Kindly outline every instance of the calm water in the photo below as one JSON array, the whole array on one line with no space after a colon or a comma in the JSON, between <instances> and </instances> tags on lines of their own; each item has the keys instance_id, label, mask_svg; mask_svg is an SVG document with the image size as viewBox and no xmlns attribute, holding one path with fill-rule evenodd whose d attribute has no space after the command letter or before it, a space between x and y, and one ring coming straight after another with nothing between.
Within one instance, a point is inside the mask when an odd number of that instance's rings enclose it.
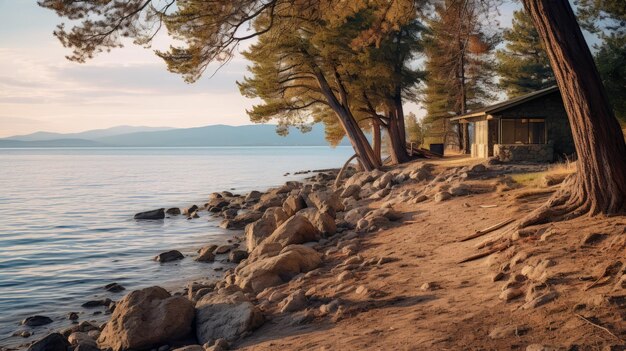
<instances>
[{"instance_id":1,"label":"calm water","mask_svg":"<svg viewBox=\"0 0 626 351\"><path fill-rule=\"evenodd\" d=\"M30 329L38 339L48 330L66 325L65 315L70 311L81 312L81 320L104 318L93 316L93 311L80 308L82 303L95 297L118 299L123 295L105 292L101 287L112 282L119 282L129 290L151 285L171 283L193 277L215 275L214 264L198 263L188 258L177 263L161 264L151 261L153 256L165 250L177 249L186 254L194 252L199 246L210 243L223 243L235 233L216 227L220 223L202 212L200 219L188 220L182 217L151 222L139 222L132 219L133 213L163 207L182 207L204 203L211 192L235 188L234 193L261 190L299 177L293 176L284 177L283 173L303 170L338 167L352 154L350 148L304 147L265 147L261 148L178 148L120 149L0 149L0 346L26 341L19 338L6 338L21 328L18 321L32 314L43 314L55 319L54 325Z\"/></svg>"}]
</instances>

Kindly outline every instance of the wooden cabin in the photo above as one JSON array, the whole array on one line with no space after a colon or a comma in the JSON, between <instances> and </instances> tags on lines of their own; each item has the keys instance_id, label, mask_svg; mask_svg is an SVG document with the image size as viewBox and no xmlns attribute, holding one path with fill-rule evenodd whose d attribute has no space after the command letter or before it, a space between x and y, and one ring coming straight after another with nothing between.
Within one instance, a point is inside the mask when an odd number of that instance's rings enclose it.
<instances>
[{"instance_id":1,"label":"wooden cabin","mask_svg":"<svg viewBox=\"0 0 626 351\"><path fill-rule=\"evenodd\" d=\"M470 130L471 156L479 158L496 157L503 162L516 162L520 161L541 162L551 162L564 157L573 155L575 151L571 130L568 119L559 90L555 86L518 97L452 118L450 119L459 123L470 123Z\"/></svg>"}]
</instances>

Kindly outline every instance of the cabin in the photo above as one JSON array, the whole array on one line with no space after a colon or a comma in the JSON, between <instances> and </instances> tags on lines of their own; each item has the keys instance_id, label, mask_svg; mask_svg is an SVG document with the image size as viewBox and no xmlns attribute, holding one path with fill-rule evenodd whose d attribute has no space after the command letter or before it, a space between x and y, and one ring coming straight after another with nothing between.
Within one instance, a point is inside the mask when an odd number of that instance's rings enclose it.
<instances>
[{"instance_id":1,"label":"cabin","mask_svg":"<svg viewBox=\"0 0 626 351\"><path fill-rule=\"evenodd\" d=\"M575 151L571 130L568 119L559 90L554 86L521 96L452 118L450 119L459 123L470 123L471 156L478 158L496 157L502 162L517 162L521 161L538 162L550 162L573 155Z\"/></svg>"}]
</instances>

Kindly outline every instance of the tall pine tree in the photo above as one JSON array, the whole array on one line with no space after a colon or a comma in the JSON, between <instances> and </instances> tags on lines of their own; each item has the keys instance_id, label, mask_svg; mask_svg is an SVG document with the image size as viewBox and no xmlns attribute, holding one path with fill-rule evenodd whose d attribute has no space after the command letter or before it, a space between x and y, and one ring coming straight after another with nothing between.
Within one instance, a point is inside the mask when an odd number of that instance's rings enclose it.
<instances>
[{"instance_id":1,"label":"tall pine tree","mask_svg":"<svg viewBox=\"0 0 626 351\"><path fill-rule=\"evenodd\" d=\"M458 147L468 153L470 148L467 124L459 126L451 124L449 118L455 115L463 114L492 100L494 65L493 49L499 41L497 33L488 32L483 26L488 16L483 10L481 0L446 0L437 4L435 8L435 17L429 21L430 32L425 41L426 67L427 75L423 101L427 111L426 122L429 126L429 134L426 139L426 143L442 143Z\"/></svg>"},{"instance_id":2,"label":"tall pine tree","mask_svg":"<svg viewBox=\"0 0 626 351\"><path fill-rule=\"evenodd\" d=\"M495 53L498 60L497 72L500 77L500 86L506 91L509 98L533 92L556 84L554 76L546 53L542 45L537 31L531 19L525 11L514 11L512 27L504 32L503 38L506 42L506 48Z\"/></svg>"}]
</instances>

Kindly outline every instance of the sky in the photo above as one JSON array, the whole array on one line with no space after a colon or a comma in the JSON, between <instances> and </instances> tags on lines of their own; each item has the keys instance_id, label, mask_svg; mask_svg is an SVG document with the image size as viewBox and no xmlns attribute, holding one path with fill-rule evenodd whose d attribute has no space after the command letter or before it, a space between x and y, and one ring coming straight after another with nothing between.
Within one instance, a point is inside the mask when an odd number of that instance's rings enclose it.
<instances>
[{"instance_id":1,"label":"sky","mask_svg":"<svg viewBox=\"0 0 626 351\"><path fill-rule=\"evenodd\" d=\"M237 57L211 77L207 75L194 84L185 83L180 76L167 71L164 62L149 49L133 45L102 54L84 64L67 61L64 56L69 53L52 34L55 27L61 21L54 12L38 7L35 0L0 0L0 137L32 133L38 131L62 132L66 133L124 125L167 127L191 127L215 124L241 125L250 123L245 111L253 105L254 101L241 96L235 82L242 79L246 71L246 62L242 57ZM506 4L501 8L501 21L504 26L509 24L512 11L518 5ZM419 116L424 114L417 104L408 101L405 106L406 112L414 112ZM165 48L168 42L163 34L155 42L152 49Z\"/></svg>"}]
</instances>

